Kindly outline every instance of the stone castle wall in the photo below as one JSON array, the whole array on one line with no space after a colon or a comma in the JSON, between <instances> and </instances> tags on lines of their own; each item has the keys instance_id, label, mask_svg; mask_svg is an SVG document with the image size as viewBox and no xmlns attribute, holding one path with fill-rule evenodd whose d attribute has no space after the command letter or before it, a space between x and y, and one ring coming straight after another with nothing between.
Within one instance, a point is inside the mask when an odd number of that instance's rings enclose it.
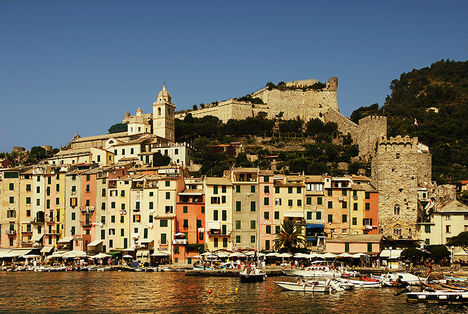
<instances>
[{"instance_id":1,"label":"stone castle wall","mask_svg":"<svg viewBox=\"0 0 468 314\"><path fill-rule=\"evenodd\" d=\"M387 139L383 137L378 141L376 152L372 159L372 183L376 186L379 191L379 222L381 231L385 236L394 238L414 238L417 236L416 225L418 214L418 187L422 187L430 183L431 173L431 155L428 149L419 143L417 138L413 138L397 136L393 138Z\"/></svg>"}]
</instances>

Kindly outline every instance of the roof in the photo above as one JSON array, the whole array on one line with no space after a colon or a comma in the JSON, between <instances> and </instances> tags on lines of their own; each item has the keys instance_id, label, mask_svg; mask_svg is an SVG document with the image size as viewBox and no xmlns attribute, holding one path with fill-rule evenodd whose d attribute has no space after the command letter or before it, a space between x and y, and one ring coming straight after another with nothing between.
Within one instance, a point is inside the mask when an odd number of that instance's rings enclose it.
<instances>
[{"instance_id":1,"label":"roof","mask_svg":"<svg viewBox=\"0 0 468 314\"><path fill-rule=\"evenodd\" d=\"M232 171L237 173L238 172L245 172L256 173L258 172L258 168L244 168L241 167L237 168L232 168Z\"/></svg>"},{"instance_id":2,"label":"roof","mask_svg":"<svg viewBox=\"0 0 468 314\"><path fill-rule=\"evenodd\" d=\"M439 209L437 212L442 213L468 213L468 206L456 200L453 200Z\"/></svg>"},{"instance_id":3,"label":"roof","mask_svg":"<svg viewBox=\"0 0 468 314\"><path fill-rule=\"evenodd\" d=\"M365 176L356 175L352 175L351 178L354 181L366 181L370 182L372 180L369 177Z\"/></svg>"},{"instance_id":4,"label":"roof","mask_svg":"<svg viewBox=\"0 0 468 314\"><path fill-rule=\"evenodd\" d=\"M305 178L305 182L311 183L310 182L322 183L323 181L323 177L320 175L309 175L311 176L306 176Z\"/></svg>"},{"instance_id":5,"label":"roof","mask_svg":"<svg viewBox=\"0 0 468 314\"><path fill-rule=\"evenodd\" d=\"M373 186L369 184L352 184L351 186L352 190L359 190L367 192L377 192L377 189Z\"/></svg>"},{"instance_id":6,"label":"roof","mask_svg":"<svg viewBox=\"0 0 468 314\"><path fill-rule=\"evenodd\" d=\"M261 175L266 175L270 176L274 175L274 171L272 170L260 170L259 173Z\"/></svg>"},{"instance_id":7,"label":"roof","mask_svg":"<svg viewBox=\"0 0 468 314\"><path fill-rule=\"evenodd\" d=\"M327 242L380 242L383 236L384 235L376 234L378 235L372 234L363 234L361 235L352 235L345 237L341 237L329 239L327 239Z\"/></svg>"},{"instance_id":8,"label":"roof","mask_svg":"<svg viewBox=\"0 0 468 314\"><path fill-rule=\"evenodd\" d=\"M127 131L123 132L113 133L108 134L100 135L85 137L77 137L72 140L71 143L76 143L90 141L107 139L114 138L125 137L129 136Z\"/></svg>"},{"instance_id":9,"label":"roof","mask_svg":"<svg viewBox=\"0 0 468 314\"><path fill-rule=\"evenodd\" d=\"M209 177L207 178L206 179L206 185L232 185L232 181L227 178L221 177L223 178L213 177Z\"/></svg>"},{"instance_id":10,"label":"roof","mask_svg":"<svg viewBox=\"0 0 468 314\"><path fill-rule=\"evenodd\" d=\"M179 195L202 195L204 194L204 190L200 189L185 189L185 190L179 193Z\"/></svg>"}]
</instances>

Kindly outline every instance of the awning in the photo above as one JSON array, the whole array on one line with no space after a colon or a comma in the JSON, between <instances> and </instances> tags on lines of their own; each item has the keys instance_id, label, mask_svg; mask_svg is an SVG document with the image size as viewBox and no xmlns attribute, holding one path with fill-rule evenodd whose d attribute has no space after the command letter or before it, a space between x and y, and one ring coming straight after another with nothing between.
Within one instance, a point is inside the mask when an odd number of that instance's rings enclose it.
<instances>
[{"instance_id":1,"label":"awning","mask_svg":"<svg viewBox=\"0 0 468 314\"><path fill-rule=\"evenodd\" d=\"M147 239L143 239L139 241L141 245L142 244L148 244L152 242L153 242L153 240Z\"/></svg>"},{"instance_id":2,"label":"awning","mask_svg":"<svg viewBox=\"0 0 468 314\"><path fill-rule=\"evenodd\" d=\"M0 249L0 258L5 257L7 256L11 249Z\"/></svg>"},{"instance_id":3,"label":"awning","mask_svg":"<svg viewBox=\"0 0 468 314\"><path fill-rule=\"evenodd\" d=\"M64 243L62 244L68 243L73 240L73 236L68 236L66 237L65 237L59 240L58 243Z\"/></svg>"},{"instance_id":4,"label":"awning","mask_svg":"<svg viewBox=\"0 0 468 314\"><path fill-rule=\"evenodd\" d=\"M207 227L208 230L220 230L220 223L218 222L208 222Z\"/></svg>"},{"instance_id":5,"label":"awning","mask_svg":"<svg viewBox=\"0 0 468 314\"><path fill-rule=\"evenodd\" d=\"M55 248L52 246L46 246L42 248L40 252L43 253L49 253Z\"/></svg>"},{"instance_id":6,"label":"awning","mask_svg":"<svg viewBox=\"0 0 468 314\"><path fill-rule=\"evenodd\" d=\"M153 257L166 257L170 255L168 253L160 252L154 252L154 253L150 255Z\"/></svg>"},{"instance_id":7,"label":"awning","mask_svg":"<svg viewBox=\"0 0 468 314\"><path fill-rule=\"evenodd\" d=\"M41 240L44 234L37 234L33 236L31 240L33 242L37 242Z\"/></svg>"},{"instance_id":8,"label":"awning","mask_svg":"<svg viewBox=\"0 0 468 314\"><path fill-rule=\"evenodd\" d=\"M306 228L324 228L324 225L322 224L306 224Z\"/></svg>"},{"instance_id":9,"label":"awning","mask_svg":"<svg viewBox=\"0 0 468 314\"><path fill-rule=\"evenodd\" d=\"M403 250L399 249L394 249L390 250L386 249L382 251L380 255L381 258L396 259L398 259L399 258L401 253Z\"/></svg>"},{"instance_id":10,"label":"awning","mask_svg":"<svg viewBox=\"0 0 468 314\"><path fill-rule=\"evenodd\" d=\"M295 218L302 218L304 217L304 213L302 212L285 212L284 215L284 217Z\"/></svg>"},{"instance_id":11,"label":"awning","mask_svg":"<svg viewBox=\"0 0 468 314\"><path fill-rule=\"evenodd\" d=\"M91 247L95 247L103 243L105 241L101 240L97 240L93 241L87 245L89 249L90 246Z\"/></svg>"},{"instance_id":12,"label":"awning","mask_svg":"<svg viewBox=\"0 0 468 314\"><path fill-rule=\"evenodd\" d=\"M18 249L14 249L9 252L8 253L5 257L21 257L30 253L33 250L24 250Z\"/></svg>"}]
</instances>

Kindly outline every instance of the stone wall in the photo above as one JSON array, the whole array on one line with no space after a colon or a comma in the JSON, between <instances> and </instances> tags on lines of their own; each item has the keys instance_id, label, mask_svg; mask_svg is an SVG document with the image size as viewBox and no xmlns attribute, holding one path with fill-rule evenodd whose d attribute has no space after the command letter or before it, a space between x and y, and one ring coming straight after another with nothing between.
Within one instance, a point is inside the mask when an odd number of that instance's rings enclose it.
<instances>
[{"instance_id":1,"label":"stone wall","mask_svg":"<svg viewBox=\"0 0 468 314\"><path fill-rule=\"evenodd\" d=\"M376 151L372 161L372 182L377 188L379 192L379 222L381 231L385 236L395 238L414 238L417 236L416 227L418 212L418 187L424 187L430 183L431 173L431 155L428 149L419 143L417 138L404 137L398 136L390 139L383 137L378 141Z\"/></svg>"}]
</instances>

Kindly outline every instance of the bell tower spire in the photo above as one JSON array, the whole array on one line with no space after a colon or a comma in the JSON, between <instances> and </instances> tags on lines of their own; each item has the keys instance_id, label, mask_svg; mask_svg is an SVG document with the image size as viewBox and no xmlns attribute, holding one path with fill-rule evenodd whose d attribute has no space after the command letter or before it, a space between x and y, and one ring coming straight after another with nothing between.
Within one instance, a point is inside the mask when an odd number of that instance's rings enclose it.
<instances>
[{"instance_id":1,"label":"bell tower spire","mask_svg":"<svg viewBox=\"0 0 468 314\"><path fill-rule=\"evenodd\" d=\"M172 102L172 99L170 94L167 90L166 86L164 81L162 90L158 93L156 101L153 104L153 134L166 139L171 142L175 142L175 106Z\"/></svg>"}]
</instances>

